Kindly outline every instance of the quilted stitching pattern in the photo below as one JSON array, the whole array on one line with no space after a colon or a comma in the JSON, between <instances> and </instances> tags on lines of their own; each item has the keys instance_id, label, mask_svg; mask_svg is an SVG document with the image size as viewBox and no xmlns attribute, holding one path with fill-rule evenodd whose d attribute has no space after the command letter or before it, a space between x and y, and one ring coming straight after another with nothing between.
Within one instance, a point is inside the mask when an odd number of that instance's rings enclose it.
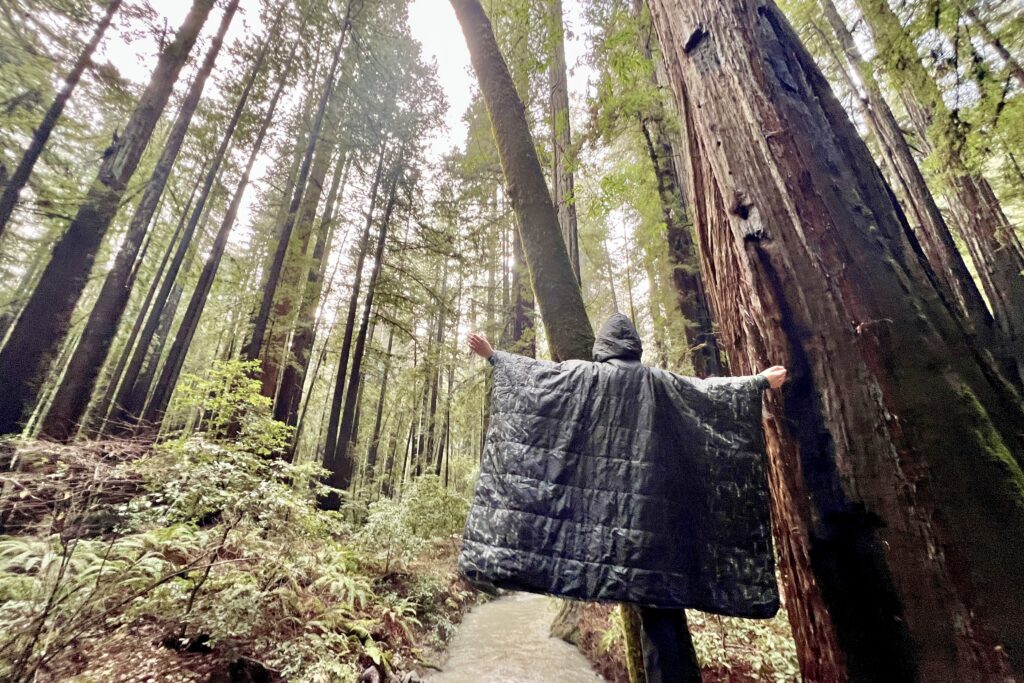
<instances>
[{"instance_id":1,"label":"quilted stitching pattern","mask_svg":"<svg viewBox=\"0 0 1024 683\"><path fill-rule=\"evenodd\" d=\"M490 420L478 481L463 537L458 568L472 583L594 601L631 602L662 607L686 607L731 616L766 618L778 611L778 601L769 518L769 499L761 423L762 377L692 379L632 362L548 362L496 351Z\"/></svg>"}]
</instances>

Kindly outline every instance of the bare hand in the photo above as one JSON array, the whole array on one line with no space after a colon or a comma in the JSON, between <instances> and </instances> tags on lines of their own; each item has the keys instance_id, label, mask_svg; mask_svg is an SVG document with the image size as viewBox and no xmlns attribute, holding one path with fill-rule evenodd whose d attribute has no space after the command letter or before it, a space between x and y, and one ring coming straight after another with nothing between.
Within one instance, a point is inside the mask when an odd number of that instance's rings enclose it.
<instances>
[{"instance_id":1,"label":"bare hand","mask_svg":"<svg viewBox=\"0 0 1024 683\"><path fill-rule=\"evenodd\" d=\"M775 365L763 370L760 374L764 376L768 379L770 388L777 389L781 387L785 380L787 375L787 371L782 365Z\"/></svg>"},{"instance_id":2,"label":"bare hand","mask_svg":"<svg viewBox=\"0 0 1024 683\"><path fill-rule=\"evenodd\" d=\"M488 340L482 334L474 333L470 333L467 338L468 344L472 352L480 356L485 359L489 359L493 354L494 350Z\"/></svg>"}]
</instances>

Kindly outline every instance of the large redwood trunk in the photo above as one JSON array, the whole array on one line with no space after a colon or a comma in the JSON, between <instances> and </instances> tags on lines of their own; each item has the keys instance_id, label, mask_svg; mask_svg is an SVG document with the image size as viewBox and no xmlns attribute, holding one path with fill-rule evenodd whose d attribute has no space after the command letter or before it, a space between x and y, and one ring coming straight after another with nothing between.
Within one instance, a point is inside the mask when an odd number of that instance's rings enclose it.
<instances>
[{"instance_id":1,"label":"large redwood trunk","mask_svg":"<svg viewBox=\"0 0 1024 683\"><path fill-rule=\"evenodd\" d=\"M768 0L715 0L705 3L652 0L651 7L687 138L687 193L696 216L703 272L733 373L751 372L772 362L785 363L792 375L786 391L768 399L767 433L780 565L804 678L816 681L861 680L996 680L1008 668L1024 671L1024 613L1005 606L1024 604L1024 539L1019 532L1024 524L1024 415L1019 398L971 345L929 278L907 222L852 124L778 8Z\"/></svg>"},{"instance_id":2,"label":"large redwood trunk","mask_svg":"<svg viewBox=\"0 0 1024 683\"><path fill-rule=\"evenodd\" d=\"M100 168L74 218L55 246L50 260L0 353L0 393L4 398L0 403L0 435L18 432L31 409L52 357L67 334L73 312L85 287L97 253L105 235L118 210L123 196L164 109L180 72L213 5L213 0L194 0L189 12L173 40L161 54L150 80L121 136L117 136L104 154Z\"/></svg>"},{"instance_id":3,"label":"large redwood trunk","mask_svg":"<svg viewBox=\"0 0 1024 683\"><path fill-rule=\"evenodd\" d=\"M203 62L183 102L155 168L147 184L111 269L106 278L87 321L78 345L71 356L63 376L41 425L41 436L65 442L74 436L89 404L96 381L115 336L123 313L127 305L137 271L136 262L152 218L185 138L187 132L238 6L240 0L231 0L223 15L220 25Z\"/></svg>"}]
</instances>

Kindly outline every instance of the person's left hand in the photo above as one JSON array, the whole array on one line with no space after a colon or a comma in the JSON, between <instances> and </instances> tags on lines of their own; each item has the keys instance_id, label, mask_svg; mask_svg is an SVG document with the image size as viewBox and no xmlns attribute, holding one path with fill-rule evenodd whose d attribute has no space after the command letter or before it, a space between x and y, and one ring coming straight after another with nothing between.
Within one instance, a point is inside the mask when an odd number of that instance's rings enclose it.
<instances>
[{"instance_id":1,"label":"person's left hand","mask_svg":"<svg viewBox=\"0 0 1024 683\"><path fill-rule=\"evenodd\" d=\"M787 375L787 371L786 368L780 365L775 365L763 370L760 374L764 376L768 379L770 388L777 389L781 387L785 380Z\"/></svg>"},{"instance_id":2,"label":"person's left hand","mask_svg":"<svg viewBox=\"0 0 1024 683\"><path fill-rule=\"evenodd\" d=\"M470 333L467 338L468 345L473 352L485 359L489 359L493 355L494 349L484 335L476 333Z\"/></svg>"}]
</instances>

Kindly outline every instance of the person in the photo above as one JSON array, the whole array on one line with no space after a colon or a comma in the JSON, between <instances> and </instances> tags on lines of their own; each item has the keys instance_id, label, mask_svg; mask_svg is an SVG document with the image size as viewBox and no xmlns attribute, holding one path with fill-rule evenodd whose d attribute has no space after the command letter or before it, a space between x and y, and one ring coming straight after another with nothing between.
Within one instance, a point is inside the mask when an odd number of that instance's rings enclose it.
<instances>
[{"instance_id":1,"label":"person","mask_svg":"<svg viewBox=\"0 0 1024 683\"><path fill-rule=\"evenodd\" d=\"M470 333L468 348L496 368L490 419L480 475L463 538L458 569L475 585L545 593L583 600L630 602L638 606L647 683L701 680L683 608L691 607L725 615L768 618L779 608L771 543L761 421L761 390L781 388L787 369L776 364L753 376L704 379L684 377L641 364L642 343L631 319L616 313L600 328L593 349L593 360L552 363L495 350L483 334Z\"/></svg>"}]
</instances>

